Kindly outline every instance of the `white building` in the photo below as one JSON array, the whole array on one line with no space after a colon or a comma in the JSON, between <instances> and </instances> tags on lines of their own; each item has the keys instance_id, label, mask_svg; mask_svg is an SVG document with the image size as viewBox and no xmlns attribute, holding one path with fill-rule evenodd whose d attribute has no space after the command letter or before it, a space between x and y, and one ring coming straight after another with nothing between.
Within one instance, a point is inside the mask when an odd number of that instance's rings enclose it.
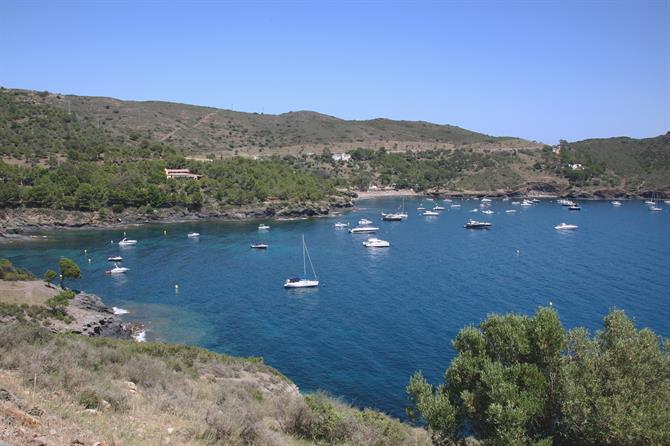
<instances>
[{"instance_id":1,"label":"white building","mask_svg":"<svg viewBox=\"0 0 670 446\"><path fill-rule=\"evenodd\" d=\"M332 159L335 161L340 161L347 162L351 160L351 155L347 153L338 153L332 155Z\"/></svg>"}]
</instances>

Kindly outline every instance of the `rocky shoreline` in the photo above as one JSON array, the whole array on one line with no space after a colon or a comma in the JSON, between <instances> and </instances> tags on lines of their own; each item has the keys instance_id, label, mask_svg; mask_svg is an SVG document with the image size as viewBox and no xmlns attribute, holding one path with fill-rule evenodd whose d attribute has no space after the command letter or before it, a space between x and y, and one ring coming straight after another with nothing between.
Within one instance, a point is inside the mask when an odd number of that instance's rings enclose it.
<instances>
[{"instance_id":1,"label":"rocky shoreline","mask_svg":"<svg viewBox=\"0 0 670 446\"><path fill-rule=\"evenodd\" d=\"M419 196L461 198L476 198L485 196L493 198L509 197L514 198L535 198L556 199L561 198L585 200L628 200L656 198L661 200L670 199L670 191L643 191L636 193L614 188L606 188L587 190L575 190L565 189L550 183L533 183L514 190L476 191L429 190L421 193L410 190L355 191L346 193L332 201L294 205L283 203L267 203L263 206L222 209L212 209L204 208L197 211L190 211L184 208L155 209L145 213L138 209L126 209L121 213L103 212L90 212L41 208L8 208L0 209L0 242L37 240L44 237L30 234L41 230L62 229L115 229L150 223L177 223L199 221L239 221L265 219L293 219L323 217L331 215L339 210L352 209L355 201L374 198L404 196Z\"/></svg>"},{"instance_id":2,"label":"rocky shoreline","mask_svg":"<svg viewBox=\"0 0 670 446\"><path fill-rule=\"evenodd\" d=\"M0 241L25 241L42 238L30 234L37 231L55 229L112 229L150 223L177 223L199 221L239 221L265 219L292 219L329 216L335 211L354 207L350 197L342 197L329 202L311 203L292 205L281 203L268 203L261 207L243 207L227 209L201 209L194 212L184 208L155 209L149 212L142 212L138 209L126 209L121 213L101 212L88 212L72 210L61 210L45 208L8 208L0 209Z\"/></svg>"}]
</instances>

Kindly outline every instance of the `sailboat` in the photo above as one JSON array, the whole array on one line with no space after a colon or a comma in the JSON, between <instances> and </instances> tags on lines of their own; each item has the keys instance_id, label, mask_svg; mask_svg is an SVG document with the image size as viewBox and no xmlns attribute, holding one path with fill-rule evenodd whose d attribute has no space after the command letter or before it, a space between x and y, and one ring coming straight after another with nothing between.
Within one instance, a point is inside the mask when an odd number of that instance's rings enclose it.
<instances>
[{"instance_id":1,"label":"sailboat","mask_svg":"<svg viewBox=\"0 0 670 446\"><path fill-rule=\"evenodd\" d=\"M303 259L303 277L292 277L287 279L284 285L284 288L300 288L317 287L319 284L311 259L309 255L303 235L302 237ZM314 278L312 279L307 278L306 267L307 259L309 262L312 272Z\"/></svg>"}]
</instances>

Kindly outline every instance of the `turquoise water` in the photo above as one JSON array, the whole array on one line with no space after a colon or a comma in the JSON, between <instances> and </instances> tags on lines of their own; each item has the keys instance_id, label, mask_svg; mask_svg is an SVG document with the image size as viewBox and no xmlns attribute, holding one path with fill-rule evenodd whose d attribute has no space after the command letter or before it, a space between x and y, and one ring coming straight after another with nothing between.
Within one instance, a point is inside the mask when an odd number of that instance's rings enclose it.
<instances>
[{"instance_id":1,"label":"turquoise water","mask_svg":"<svg viewBox=\"0 0 670 446\"><path fill-rule=\"evenodd\" d=\"M272 230L260 234L256 229L259 222L171 224L127 229L128 237L140 240L135 247L120 248L109 241L121 239L123 231L66 231L49 233L49 241L0 246L2 256L39 273L55 266L60 255L75 259L85 275L75 286L100 295L106 303L131 311L124 318L146 322L148 338L192 344L235 355L260 356L295 381L304 391L323 389L360 406L375 407L402 418L406 402L404 387L414 370L422 370L433 383L439 381L454 354L451 341L462 326L479 323L489 312L534 312L538 306L553 303L566 326L600 327L601 319L611 307L622 308L641 325L670 338L670 207L663 204L663 212L651 213L642 202L625 202L619 209L606 202L583 202L582 212L571 212L557 204L545 202L526 208L499 201L493 203L494 216L467 212L480 204L476 201L463 201L461 210L448 209L436 218L421 217L414 211L420 199L405 200L411 217L405 222L380 222L379 211L397 209L399 199L361 200L360 209L338 218L279 222L267 221ZM304 233L321 285L318 289L287 291L282 286L286 277L303 272L300 238ZM391 242L390 249L369 250L360 243L368 237L332 228L336 220L355 222L365 216L382 228L378 236ZM125 276L104 276L108 255L122 255L131 271ZM491 230L466 230L462 226L469 217L493 222ZM559 232L552 227L563 221L580 225L576 232ZM252 242L269 243L267 252L249 249ZM202 233L196 241L185 236L190 230ZM515 207L516 215L503 212Z\"/></svg>"}]
</instances>

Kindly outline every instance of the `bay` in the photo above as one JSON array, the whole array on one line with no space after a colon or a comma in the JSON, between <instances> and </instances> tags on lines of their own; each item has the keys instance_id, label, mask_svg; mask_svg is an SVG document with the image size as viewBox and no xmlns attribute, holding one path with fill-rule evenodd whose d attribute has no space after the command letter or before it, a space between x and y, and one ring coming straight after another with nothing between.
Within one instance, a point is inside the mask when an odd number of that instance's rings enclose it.
<instances>
[{"instance_id":1,"label":"bay","mask_svg":"<svg viewBox=\"0 0 670 446\"><path fill-rule=\"evenodd\" d=\"M402 418L407 401L403 390L413 372L420 369L431 382L439 382L455 353L450 342L463 326L480 323L489 313L517 312L531 315L539 306L554 305L566 327L585 326L593 331L601 326L602 317L612 308L624 309L639 327L648 327L664 337L670 337L670 211L650 212L642 202L631 201L618 208L607 202L584 202L580 213L546 200L527 208L500 201L492 202L493 216L468 212L480 206L477 200L454 200L461 208L450 208L450 203L414 198L404 200L410 215L405 222L381 222L380 211L393 211L401 205L400 198L361 200L357 209L340 217L294 221L263 221L272 227L268 232L257 232L259 222L208 222L150 225L126 229L128 237L139 240L136 246L123 248L114 243L123 237L123 230L49 231L47 240L0 245L0 255L39 274L56 266L60 255L72 258L81 266L84 278L70 285L99 295L109 305L129 310L124 319L145 322L148 339L191 344L234 355L259 356L293 380L304 391L323 389L358 406L372 407ZM286 291L282 286L287 277L302 273L301 239L304 234L321 286L317 289ZM365 216L381 228L377 236L391 242L389 249L366 249L361 245L368 235L353 235L333 227L334 221L356 222ZM121 255L130 271L126 275L106 276L109 255ZM438 203L448 208L437 217L422 217L415 210L422 203L426 208ZM462 225L471 218L493 222L491 230L465 230ZM562 221L580 226L576 231L558 231L553 228ZM269 250L251 250L250 243L269 243ZM196 240L185 237L192 230L201 234Z\"/></svg>"}]
</instances>

